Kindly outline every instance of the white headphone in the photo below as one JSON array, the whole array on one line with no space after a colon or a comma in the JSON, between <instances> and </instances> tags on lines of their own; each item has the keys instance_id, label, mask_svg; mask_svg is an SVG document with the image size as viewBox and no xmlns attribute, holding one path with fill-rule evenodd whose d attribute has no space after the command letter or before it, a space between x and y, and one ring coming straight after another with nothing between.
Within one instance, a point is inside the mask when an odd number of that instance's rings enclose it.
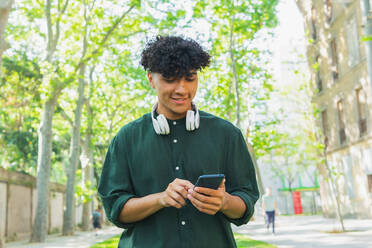
<instances>
[{"instance_id":1,"label":"white headphone","mask_svg":"<svg viewBox=\"0 0 372 248\"><path fill-rule=\"evenodd\" d=\"M158 135L167 135L170 133L170 129L167 121L165 116L163 114L159 114L155 119L155 112L158 106L158 102L153 106L151 114L153 126L155 131ZM190 131L194 131L194 130L199 128L200 121L200 117L198 109L196 105L192 102L191 104L192 108L192 110L188 110L186 116L186 130Z\"/></svg>"}]
</instances>

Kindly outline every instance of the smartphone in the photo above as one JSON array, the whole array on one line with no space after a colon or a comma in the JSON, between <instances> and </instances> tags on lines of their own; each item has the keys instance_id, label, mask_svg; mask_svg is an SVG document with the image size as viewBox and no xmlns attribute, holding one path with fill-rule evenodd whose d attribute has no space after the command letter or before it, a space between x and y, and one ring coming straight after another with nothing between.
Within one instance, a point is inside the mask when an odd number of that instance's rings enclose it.
<instances>
[{"instance_id":1,"label":"smartphone","mask_svg":"<svg viewBox=\"0 0 372 248\"><path fill-rule=\"evenodd\" d=\"M225 177L225 175L223 174L206 174L200 176L195 184L194 188L197 187L204 187L213 189L217 189L220 185Z\"/></svg>"}]
</instances>

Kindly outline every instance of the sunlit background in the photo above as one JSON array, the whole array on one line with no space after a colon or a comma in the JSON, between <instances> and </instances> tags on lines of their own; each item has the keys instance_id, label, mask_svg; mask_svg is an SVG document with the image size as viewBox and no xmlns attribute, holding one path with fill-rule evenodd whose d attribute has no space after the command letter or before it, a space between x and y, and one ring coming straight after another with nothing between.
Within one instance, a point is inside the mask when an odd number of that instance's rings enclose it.
<instances>
[{"instance_id":1,"label":"sunlit background","mask_svg":"<svg viewBox=\"0 0 372 248\"><path fill-rule=\"evenodd\" d=\"M211 66L199 73L199 88L195 100L199 108L228 120L241 129L254 161L260 191L263 195L266 187L272 187L278 207L278 235L269 237L265 232L260 199L257 204L254 217L248 225L234 231L249 237L282 247L310 247L310 243L322 247L343 247L365 247L372 246L372 225L368 224L372 217L372 86L372 16L370 0L247 0L157 1L45 0L1 0L0 5L0 228L0 247L5 240L10 247L32 247L23 240L45 241L48 234L71 235L75 232L91 230L89 220L92 210L101 204L96 191L106 151L111 140L121 127L149 112L156 99L155 93L150 87L139 63L141 52L148 41L159 35L179 35L197 40L212 56ZM297 234L290 230L291 225L304 232ZM44 232L38 227L47 224ZM91 239L91 245L99 241Z\"/></svg>"}]
</instances>

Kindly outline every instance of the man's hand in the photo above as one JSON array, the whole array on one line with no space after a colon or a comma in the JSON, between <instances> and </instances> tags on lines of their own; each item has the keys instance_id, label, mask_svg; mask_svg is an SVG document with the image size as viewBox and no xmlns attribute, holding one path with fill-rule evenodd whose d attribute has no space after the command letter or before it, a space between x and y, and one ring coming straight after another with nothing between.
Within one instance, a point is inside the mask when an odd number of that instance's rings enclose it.
<instances>
[{"instance_id":1,"label":"man's hand","mask_svg":"<svg viewBox=\"0 0 372 248\"><path fill-rule=\"evenodd\" d=\"M191 187L188 191L187 197L196 208L200 211L207 214L211 215L215 215L218 211L222 210L224 206L226 201L226 197L225 180L223 180L223 181L217 190L201 187L196 187L194 191Z\"/></svg>"},{"instance_id":2,"label":"man's hand","mask_svg":"<svg viewBox=\"0 0 372 248\"><path fill-rule=\"evenodd\" d=\"M159 200L160 204L164 207L170 207L170 206L178 208L180 208L187 204L186 203L185 199L187 199L188 190L193 188L193 184L189 181L176 178L173 182L168 185L167 189L163 192L162 192Z\"/></svg>"}]
</instances>

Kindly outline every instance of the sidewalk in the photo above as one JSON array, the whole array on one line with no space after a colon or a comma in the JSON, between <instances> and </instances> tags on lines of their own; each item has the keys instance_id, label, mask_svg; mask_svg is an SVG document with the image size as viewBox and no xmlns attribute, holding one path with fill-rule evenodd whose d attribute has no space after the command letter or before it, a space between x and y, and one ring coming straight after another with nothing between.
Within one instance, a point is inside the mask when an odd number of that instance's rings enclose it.
<instances>
[{"instance_id":1,"label":"sidewalk","mask_svg":"<svg viewBox=\"0 0 372 248\"><path fill-rule=\"evenodd\" d=\"M61 236L60 234L54 235L49 235L45 243L29 243L26 241L14 242L6 243L4 248L66 248L64 247L71 248L88 248L92 245L101 242L118 234L122 234L122 230L116 227L110 226L105 228L98 231L97 235L93 232L77 232L72 236Z\"/></svg>"},{"instance_id":2,"label":"sidewalk","mask_svg":"<svg viewBox=\"0 0 372 248\"><path fill-rule=\"evenodd\" d=\"M252 222L240 227L233 227L234 232L245 234L251 238L257 240L261 240L276 245L280 248L298 248L296 247L307 248L313 247L320 248L326 247L334 248L338 247L361 248L372 247L372 219L356 220L348 219L344 220L345 229L352 232L340 233L328 233L333 230L338 229L339 223L333 219L326 219L320 216L276 216L276 221L275 235L266 232L266 227L264 227L264 222L263 217L259 216Z\"/></svg>"},{"instance_id":3,"label":"sidewalk","mask_svg":"<svg viewBox=\"0 0 372 248\"><path fill-rule=\"evenodd\" d=\"M254 221L246 225L239 227L233 227L234 232L244 234L255 240L259 240L276 245L280 248L310 248L314 247L319 248L334 248L338 247L361 248L372 247L372 219L358 220L345 219L345 226L347 230L352 230L352 232L334 234L328 233L339 226L338 222L332 219L325 219L320 216L276 216L276 234L266 233L263 217L259 217ZM49 235L45 243L12 242L5 245L6 248L60 248L64 247L73 248L88 248L94 244L105 240L122 232L122 229L114 227L108 227L101 229L96 237L94 232L78 232L73 236Z\"/></svg>"}]
</instances>

